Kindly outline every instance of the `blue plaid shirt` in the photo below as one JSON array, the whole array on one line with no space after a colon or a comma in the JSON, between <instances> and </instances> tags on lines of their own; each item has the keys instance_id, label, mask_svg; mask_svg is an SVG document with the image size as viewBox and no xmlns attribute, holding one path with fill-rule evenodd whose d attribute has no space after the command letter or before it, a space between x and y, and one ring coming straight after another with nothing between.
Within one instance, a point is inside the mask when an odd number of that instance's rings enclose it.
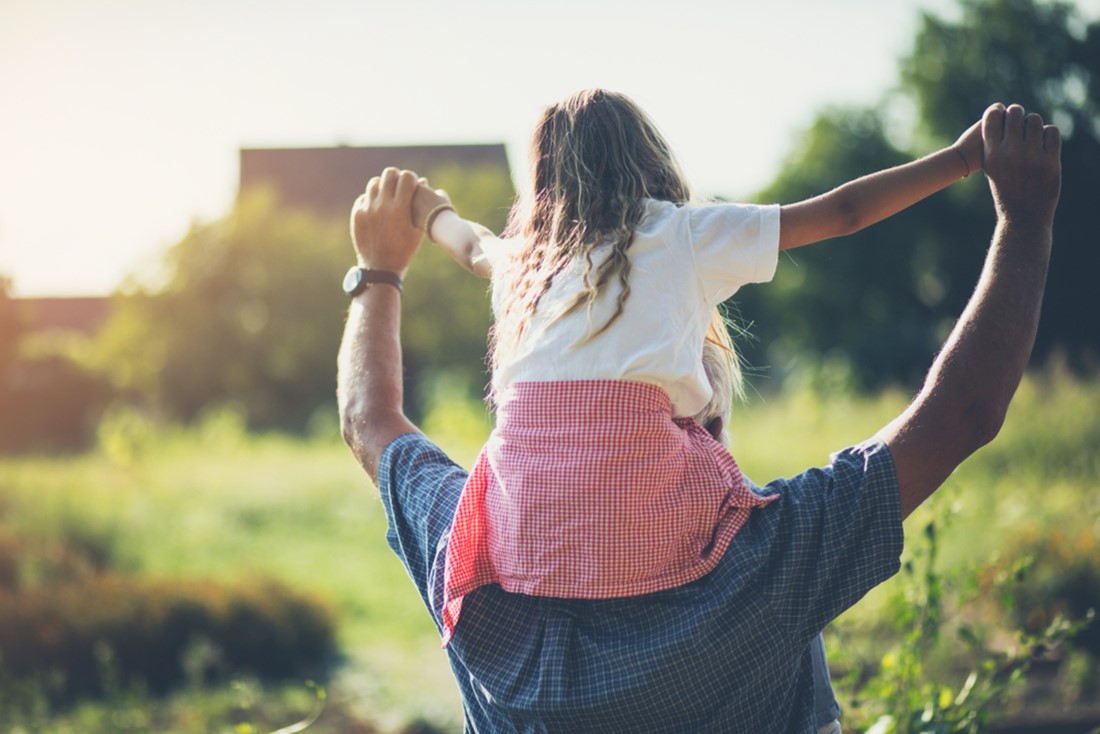
<instances>
[{"instance_id":1,"label":"blue plaid shirt","mask_svg":"<svg viewBox=\"0 0 1100 734\"><path fill-rule=\"evenodd\" d=\"M447 653L464 702L466 732L734 732L807 734L817 731L811 641L833 619L898 570L903 541L896 478L889 451L879 442L839 451L828 466L769 483L760 493L778 493L781 499L754 511L712 573L684 586L642 596L605 600L575 600L510 594L493 585L480 588L469 594ZM447 535L467 473L422 435L410 432L388 445L380 463L379 486L389 520L388 542L405 565L438 629Z\"/></svg>"}]
</instances>

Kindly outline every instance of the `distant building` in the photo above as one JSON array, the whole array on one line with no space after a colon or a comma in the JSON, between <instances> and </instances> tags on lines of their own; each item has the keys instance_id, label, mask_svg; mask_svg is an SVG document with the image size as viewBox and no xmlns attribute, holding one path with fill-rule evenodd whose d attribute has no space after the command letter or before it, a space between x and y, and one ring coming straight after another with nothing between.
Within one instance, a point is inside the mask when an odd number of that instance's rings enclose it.
<instances>
[{"instance_id":1,"label":"distant building","mask_svg":"<svg viewBox=\"0 0 1100 734\"><path fill-rule=\"evenodd\" d=\"M504 144L419 146L304 148L243 148L240 152L240 192L257 185L273 186L285 205L309 209L323 216L346 216L352 203L363 191L368 180L390 166L410 169L425 175L444 167L459 166L464 167L491 166L510 171Z\"/></svg>"},{"instance_id":2,"label":"distant building","mask_svg":"<svg viewBox=\"0 0 1100 734\"><path fill-rule=\"evenodd\" d=\"M72 334L86 336L92 336L102 327L110 315L111 301L106 297L38 297L14 299L18 317L26 333L41 334Z\"/></svg>"},{"instance_id":3,"label":"distant building","mask_svg":"<svg viewBox=\"0 0 1100 734\"><path fill-rule=\"evenodd\" d=\"M408 168L424 174L449 166L498 166L506 171L510 169L504 144L473 144L464 145L298 148L241 148L239 192L259 184L273 187L287 206L309 209L322 216L346 216L352 202L363 190L367 181L387 167ZM22 323L27 334L62 333L93 336L110 317L111 301L106 297L43 297L14 299Z\"/></svg>"}]
</instances>

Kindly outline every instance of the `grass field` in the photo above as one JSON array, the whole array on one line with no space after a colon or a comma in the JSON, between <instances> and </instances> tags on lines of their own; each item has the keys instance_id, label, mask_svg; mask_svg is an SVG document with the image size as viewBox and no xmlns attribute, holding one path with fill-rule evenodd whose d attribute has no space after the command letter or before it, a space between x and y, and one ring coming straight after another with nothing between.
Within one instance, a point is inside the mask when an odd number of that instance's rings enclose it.
<instances>
[{"instance_id":1,"label":"grass field","mask_svg":"<svg viewBox=\"0 0 1100 734\"><path fill-rule=\"evenodd\" d=\"M150 577L235 579L260 574L274 576L328 600L340 613L340 643L347 660L330 689L333 704L391 731L417 718L460 731L460 707L437 636L403 570L386 545L384 515L374 489L335 436L308 440L246 435L232 414L222 412L193 430L157 428L130 414L117 414L104 423L99 450L70 457L9 458L0 460L0 528L47 535L79 533L100 538L110 546L116 566ZM952 515L940 549L944 568L982 565L998 555L1011 557L1017 537L1100 529L1100 381L1079 382L1057 368L1026 379L1000 437L956 472L933 506L921 509L906 525L909 534L933 517ZM889 392L873 398L824 397L798 392L737 407L731 428L735 453L746 473L759 483L827 462L829 453L870 436L905 404L905 395ZM441 404L424 422L425 431L467 466L489 427L479 405ZM889 583L839 620L844 642L853 650L877 654L889 640L859 641L858 634L878 636L892 590ZM61 716L40 731L68 731L72 721ZM161 722L160 731L197 731L187 726ZM207 722L202 730L231 731ZM118 725L117 731L149 730ZM331 731L321 722L313 731Z\"/></svg>"}]
</instances>

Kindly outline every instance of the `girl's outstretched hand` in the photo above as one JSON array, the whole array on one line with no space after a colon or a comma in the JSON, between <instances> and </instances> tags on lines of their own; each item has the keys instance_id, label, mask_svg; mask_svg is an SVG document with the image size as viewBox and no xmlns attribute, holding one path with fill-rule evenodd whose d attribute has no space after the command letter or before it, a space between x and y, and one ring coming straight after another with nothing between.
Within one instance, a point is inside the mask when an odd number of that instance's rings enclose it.
<instances>
[{"instance_id":1,"label":"girl's outstretched hand","mask_svg":"<svg viewBox=\"0 0 1100 734\"><path fill-rule=\"evenodd\" d=\"M966 175L982 170L984 165L983 152L982 120L978 120L959 137L952 147L959 153L966 165Z\"/></svg>"},{"instance_id":2,"label":"girl's outstretched hand","mask_svg":"<svg viewBox=\"0 0 1100 734\"><path fill-rule=\"evenodd\" d=\"M424 228L427 216L438 206L451 204L450 198L443 189L432 189L425 178L421 178L414 194L412 204L412 220L417 227Z\"/></svg>"}]
</instances>

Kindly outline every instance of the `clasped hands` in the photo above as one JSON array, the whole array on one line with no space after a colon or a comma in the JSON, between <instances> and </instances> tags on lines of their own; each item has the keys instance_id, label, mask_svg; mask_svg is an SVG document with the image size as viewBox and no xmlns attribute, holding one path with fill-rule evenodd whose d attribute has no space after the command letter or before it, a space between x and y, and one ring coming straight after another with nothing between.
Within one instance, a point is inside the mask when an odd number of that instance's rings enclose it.
<instances>
[{"instance_id":1,"label":"clasped hands","mask_svg":"<svg viewBox=\"0 0 1100 734\"><path fill-rule=\"evenodd\" d=\"M401 170L391 167L384 170L381 175L371 178L362 194L355 200L350 217L350 232L359 265L370 269L385 270L404 275L424 236L425 217L440 204L449 204L450 200L445 191L431 189L424 178L409 170Z\"/></svg>"}]
</instances>

